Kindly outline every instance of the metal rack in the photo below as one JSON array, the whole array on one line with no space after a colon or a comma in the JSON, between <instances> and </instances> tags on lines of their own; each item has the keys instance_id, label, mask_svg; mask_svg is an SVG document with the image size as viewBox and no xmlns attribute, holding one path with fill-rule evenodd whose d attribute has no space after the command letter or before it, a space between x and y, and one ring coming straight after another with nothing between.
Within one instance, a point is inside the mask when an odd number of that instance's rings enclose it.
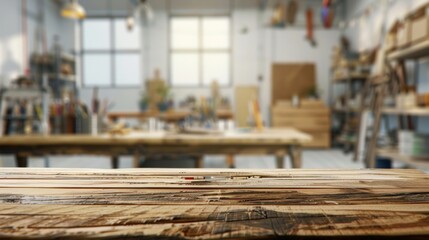
<instances>
[{"instance_id":1,"label":"metal rack","mask_svg":"<svg viewBox=\"0 0 429 240\"><path fill-rule=\"evenodd\" d=\"M345 95L345 101L344 106L338 107L334 102L332 109L333 118L339 120L340 124L339 129L334 130L333 141L336 145L342 146L345 152L351 152L356 149L357 133L359 125L353 127L352 120L361 114L361 107L351 107L350 102L354 96L362 92L363 87L369 76L369 73L363 72L353 72L353 68L359 68L366 69L371 66L362 64L355 62L340 67L333 67L332 72L337 69L343 69L348 73L341 76L333 76L332 81L331 97L335 98L335 86L341 85L346 86ZM356 152L354 159L357 160ZM349 137L354 135L356 137Z\"/></svg>"}]
</instances>

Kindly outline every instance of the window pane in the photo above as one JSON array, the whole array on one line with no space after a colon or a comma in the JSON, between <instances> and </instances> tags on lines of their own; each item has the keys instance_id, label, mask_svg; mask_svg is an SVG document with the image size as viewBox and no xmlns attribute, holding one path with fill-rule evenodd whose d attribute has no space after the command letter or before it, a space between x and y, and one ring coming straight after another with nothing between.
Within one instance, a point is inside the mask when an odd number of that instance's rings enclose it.
<instances>
[{"instance_id":1,"label":"window pane","mask_svg":"<svg viewBox=\"0 0 429 240\"><path fill-rule=\"evenodd\" d=\"M230 22L229 18L223 17L216 17L218 18L212 17L214 18L204 18L202 23L203 29L203 48L208 49L228 49L230 46Z\"/></svg>"},{"instance_id":2,"label":"window pane","mask_svg":"<svg viewBox=\"0 0 429 240\"><path fill-rule=\"evenodd\" d=\"M115 84L118 86L136 86L140 85L141 76L140 55L135 53L136 54L117 54L115 57Z\"/></svg>"},{"instance_id":3,"label":"window pane","mask_svg":"<svg viewBox=\"0 0 429 240\"><path fill-rule=\"evenodd\" d=\"M199 73L198 54L194 53L173 53L171 61L171 71L172 81L173 85L178 86L194 86L198 85Z\"/></svg>"},{"instance_id":4,"label":"window pane","mask_svg":"<svg viewBox=\"0 0 429 240\"><path fill-rule=\"evenodd\" d=\"M230 84L230 58L228 53L207 53L203 55L203 81L204 85L210 85L214 80L218 81L219 85L223 85L224 86Z\"/></svg>"},{"instance_id":5,"label":"window pane","mask_svg":"<svg viewBox=\"0 0 429 240\"><path fill-rule=\"evenodd\" d=\"M107 50L111 48L110 19L89 19L83 21L83 50Z\"/></svg>"},{"instance_id":6,"label":"window pane","mask_svg":"<svg viewBox=\"0 0 429 240\"><path fill-rule=\"evenodd\" d=\"M117 19L114 21L115 31L115 48L118 50L136 50L140 49L139 38L140 40L140 30L137 23L136 23L134 27L130 32L127 28L125 19Z\"/></svg>"},{"instance_id":7,"label":"window pane","mask_svg":"<svg viewBox=\"0 0 429 240\"><path fill-rule=\"evenodd\" d=\"M111 82L111 56L108 54L85 54L83 57L84 84L87 86L110 86Z\"/></svg>"},{"instance_id":8,"label":"window pane","mask_svg":"<svg viewBox=\"0 0 429 240\"><path fill-rule=\"evenodd\" d=\"M171 20L171 47L174 49L197 49L199 46L199 23L198 18L176 18Z\"/></svg>"}]
</instances>

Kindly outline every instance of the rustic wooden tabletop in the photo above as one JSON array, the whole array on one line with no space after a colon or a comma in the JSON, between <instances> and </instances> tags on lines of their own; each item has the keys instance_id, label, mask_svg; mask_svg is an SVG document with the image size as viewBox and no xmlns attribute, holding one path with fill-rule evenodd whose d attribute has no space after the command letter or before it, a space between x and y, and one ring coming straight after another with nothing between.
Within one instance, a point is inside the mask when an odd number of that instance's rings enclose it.
<instances>
[{"instance_id":1,"label":"rustic wooden tabletop","mask_svg":"<svg viewBox=\"0 0 429 240\"><path fill-rule=\"evenodd\" d=\"M205 239L249 239L290 237L301 239L312 239L319 237L330 239L429 239L429 176L416 170L274 170L188 169L134 169L112 170L76 169L12 169L0 169L0 238L61 239L65 238L80 239Z\"/></svg>"}]
</instances>

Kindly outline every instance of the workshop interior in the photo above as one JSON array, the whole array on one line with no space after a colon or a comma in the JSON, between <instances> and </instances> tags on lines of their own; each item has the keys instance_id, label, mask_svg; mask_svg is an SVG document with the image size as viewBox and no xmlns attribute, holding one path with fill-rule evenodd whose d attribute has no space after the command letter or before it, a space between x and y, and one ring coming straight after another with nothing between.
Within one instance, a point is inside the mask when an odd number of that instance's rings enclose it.
<instances>
[{"instance_id":1,"label":"workshop interior","mask_svg":"<svg viewBox=\"0 0 429 240\"><path fill-rule=\"evenodd\" d=\"M0 216L0 238L69 239L266 239L286 237L336 239L386 239L429 239L429 144L429 0L0 0Z\"/></svg>"}]
</instances>

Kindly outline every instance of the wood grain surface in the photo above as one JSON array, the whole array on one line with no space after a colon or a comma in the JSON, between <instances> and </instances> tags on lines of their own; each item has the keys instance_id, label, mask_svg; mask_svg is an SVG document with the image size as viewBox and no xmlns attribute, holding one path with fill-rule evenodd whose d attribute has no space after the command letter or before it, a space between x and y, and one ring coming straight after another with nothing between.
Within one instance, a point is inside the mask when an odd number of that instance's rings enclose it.
<instances>
[{"instance_id":1,"label":"wood grain surface","mask_svg":"<svg viewBox=\"0 0 429 240\"><path fill-rule=\"evenodd\" d=\"M429 176L416 170L295 170L173 169L131 169L109 170L81 169L11 169L0 169L0 238L7 239L220 239L375 239L429 239Z\"/></svg>"}]
</instances>

